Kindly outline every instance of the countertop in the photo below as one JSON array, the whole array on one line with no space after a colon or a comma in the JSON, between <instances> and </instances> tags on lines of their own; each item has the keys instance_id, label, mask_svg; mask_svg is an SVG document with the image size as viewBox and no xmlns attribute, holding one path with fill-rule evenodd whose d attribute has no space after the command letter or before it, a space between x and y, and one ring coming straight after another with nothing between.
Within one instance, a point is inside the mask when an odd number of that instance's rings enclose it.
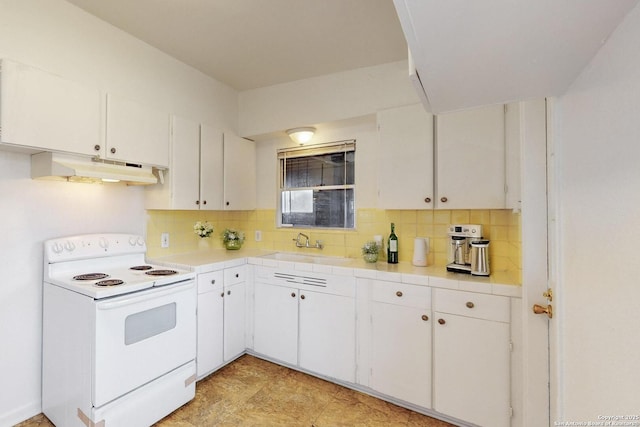
<instances>
[{"instance_id":1,"label":"countertop","mask_svg":"<svg viewBox=\"0 0 640 427\"><path fill-rule=\"evenodd\" d=\"M506 272L494 272L488 277L472 276L467 274L447 272L445 266L416 267L409 263L389 264L385 262L367 263L363 259L334 257L300 253L287 253L254 249L241 248L240 250L213 249L178 254L150 259L150 262L187 269L200 273L247 264L339 275L346 275L369 279L384 280L441 288L453 289L521 298L521 287L517 282L517 278Z\"/></svg>"}]
</instances>

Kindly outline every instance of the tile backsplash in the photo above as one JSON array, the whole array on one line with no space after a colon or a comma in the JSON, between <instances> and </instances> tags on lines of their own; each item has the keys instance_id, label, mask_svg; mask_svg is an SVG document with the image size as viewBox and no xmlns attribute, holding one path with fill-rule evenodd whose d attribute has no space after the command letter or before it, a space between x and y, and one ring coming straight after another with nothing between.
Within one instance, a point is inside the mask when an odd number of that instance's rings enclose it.
<instances>
[{"instance_id":1,"label":"tile backsplash","mask_svg":"<svg viewBox=\"0 0 640 427\"><path fill-rule=\"evenodd\" d=\"M413 238L418 237L430 237L429 265L445 265L447 260L447 225L457 223L482 224L484 237L491 240L490 249L491 271L508 271L521 277L521 231L520 214L509 210L398 210L358 209L356 219L356 229L351 231L301 228L276 228L276 209L263 209L251 211L172 211L148 210L147 233L148 256L155 257L198 250L200 238L192 231L195 221L210 221L214 227L214 232L210 239L210 248L223 248L221 234L225 228L233 228L246 232L245 247L286 252L302 252L328 256L361 257L360 247L368 240L373 240L373 235L382 235L385 241L389 235L391 222L396 223L396 233L399 239L399 262L411 262L413 254ZM300 231L309 235L311 244L320 239L325 246L322 250L296 248L293 240ZM160 237L165 231L170 237L170 248L161 248ZM261 242L255 242L255 231L261 231Z\"/></svg>"}]
</instances>

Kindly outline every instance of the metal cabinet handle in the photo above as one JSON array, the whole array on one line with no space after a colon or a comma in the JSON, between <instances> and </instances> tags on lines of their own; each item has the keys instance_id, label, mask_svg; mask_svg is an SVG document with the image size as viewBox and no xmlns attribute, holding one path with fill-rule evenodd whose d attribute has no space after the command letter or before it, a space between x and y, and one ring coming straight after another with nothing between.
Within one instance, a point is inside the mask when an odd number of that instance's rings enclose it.
<instances>
[{"instance_id":1,"label":"metal cabinet handle","mask_svg":"<svg viewBox=\"0 0 640 427\"><path fill-rule=\"evenodd\" d=\"M446 203L448 201L447 197L441 197L440 201L443 203Z\"/></svg>"},{"instance_id":2,"label":"metal cabinet handle","mask_svg":"<svg viewBox=\"0 0 640 427\"><path fill-rule=\"evenodd\" d=\"M197 205L201 204L200 203L200 201L198 200L194 203Z\"/></svg>"},{"instance_id":3,"label":"metal cabinet handle","mask_svg":"<svg viewBox=\"0 0 640 427\"><path fill-rule=\"evenodd\" d=\"M421 317L423 321L428 321L429 319L430 318L426 315L422 315Z\"/></svg>"},{"instance_id":4,"label":"metal cabinet handle","mask_svg":"<svg viewBox=\"0 0 640 427\"><path fill-rule=\"evenodd\" d=\"M206 205L207 203L206 199L205 201L204 199L203 204Z\"/></svg>"},{"instance_id":5,"label":"metal cabinet handle","mask_svg":"<svg viewBox=\"0 0 640 427\"><path fill-rule=\"evenodd\" d=\"M226 206L229 206L230 204L231 203L227 201L226 204Z\"/></svg>"},{"instance_id":6,"label":"metal cabinet handle","mask_svg":"<svg viewBox=\"0 0 640 427\"><path fill-rule=\"evenodd\" d=\"M475 306L473 302L470 301L466 303L466 307L470 309L474 308L474 306Z\"/></svg>"},{"instance_id":7,"label":"metal cabinet handle","mask_svg":"<svg viewBox=\"0 0 640 427\"><path fill-rule=\"evenodd\" d=\"M215 279L212 279L211 282L211 284L215 284Z\"/></svg>"},{"instance_id":8,"label":"metal cabinet handle","mask_svg":"<svg viewBox=\"0 0 640 427\"><path fill-rule=\"evenodd\" d=\"M236 273L235 276L237 279L239 277L239 273Z\"/></svg>"},{"instance_id":9,"label":"metal cabinet handle","mask_svg":"<svg viewBox=\"0 0 640 427\"><path fill-rule=\"evenodd\" d=\"M114 154L116 153L116 148L114 147L113 146L110 150L111 153Z\"/></svg>"},{"instance_id":10,"label":"metal cabinet handle","mask_svg":"<svg viewBox=\"0 0 640 427\"><path fill-rule=\"evenodd\" d=\"M230 295L231 293L231 292L229 289L227 292L227 295Z\"/></svg>"},{"instance_id":11,"label":"metal cabinet handle","mask_svg":"<svg viewBox=\"0 0 640 427\"><path fill-rule=\"evenodd\" d=\"M293 292L290 294L292 295L290 296L295 298L296 295L295 292Z\"/></svg>"},{"instance_id":12,"label":"metal cabinet handle","mask_svg":"<svg viewBox=\"0 0 640 427\"><path fill-rule=\"evenodd\" d=\"M403 295L404 294L400 291L397 291L396 294L397 297L402 297Z\"/></svg>"},{"instance_id":13,"label":"metal cabinet handle","mask_svg":"<svg viewBox=\"0 0 640 427\"><path fill-rule=\"evenodd\" d=\"M224 292L223 292L219 295L222 297L224 297Z\"/></svg>"},{"instance_id":14,"label":"metal cabinet handle","mask_svg":"<svg viewBox=\"0 0 640 427\"><path fill-rule=\"evenodd\" d=\"M425 204L426 203L430 203L431 202L431 198L427 197L424 199Z\"/></svg>"},{"instance_id":15,"label":"metal cabinet handle","mask_svg":"<svg viewBox=\"0 0 640 427\"><path fill-rule=\"evenodd\" d=\"M305 295L301 295L300 298L304 300L305 299Z\"/></svg>"},{"instance_id":16,"label":"metal cabinet handle","mask_svg":"<svg viewBox=\"0 0 640 427\"><path fill-rule=\"evenodd\" d=\"M440 318L439 320L438 318L438 323L441 325L443 325L447 322L444 319Z\"/></svg>"},{"instance_id":17,"label":"metal cabinet handle","mask_svg":"<svg viewBox=\"0 0 640 427\"><path fill-rule=\"evenodd\" d=\"M94 150L96 151L100 151L101 147L101 146L97 144L95 145L94 146Z\"/></svg>"}]
</instances>

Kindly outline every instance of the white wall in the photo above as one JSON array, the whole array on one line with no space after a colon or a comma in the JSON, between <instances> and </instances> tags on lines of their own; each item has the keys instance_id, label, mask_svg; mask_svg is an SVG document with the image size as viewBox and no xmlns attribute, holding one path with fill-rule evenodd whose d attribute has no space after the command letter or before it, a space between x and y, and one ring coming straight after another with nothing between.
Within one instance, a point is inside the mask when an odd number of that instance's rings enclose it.
<instances>
[{"instance_id":1,"label":"white wall","mask_svg":"<svg viewBox=\"0 0 640 427\"><path fill-rule=\"evenodd\" d=\"M296 127L307 126L364 116L381 110L420 102L408 76L408 66L406 61L392 63L358 69L241 92L239 96L239 131L241 136L255 136Z\"/></svg>"},{"instance_id":2,"label":"white wall","mask_svg":"<svg viewBox=\"0 0 640 427\"><path fill-rule=\"evenodd\" d=\"M30 180L30 157L25 154L0 151L0 333L0 426L9 426L40 412L42 247L42 240L70 234L114 231L144 234L146 218L143 202L143 189L136 187L61 183ZM7 57L58 74L70 79L148 103L158 108L222 128L235 130L237 123L237 93L229 87L207 77L62 0L0 0L0 58Z\"/></svg>"},{"instance_id":3,"label":"white wall","mask_svg":"<svg viewBox=\"0 0 640 427\"><path fill-rule=\"evenodd\" d=\"M312 141L313 144L332 142L351 139L356 139L356 164L355 168L356 190L356 208L377 208L377 182L378 176L376 167L378 160L378 138L375 115L369 115L358 118L319 125ZM287 135L257 142L257 209L275 209L277 201L277 184L278 164L276 154L278 149L295 146L293 142Z\"/></svg>"},{"instance_id":4,"label":"white wall","mask_svg":"<svg viewBox=\"0 0 640 427\"><path fill-rule=\"evenodd\" d=\"M558 103L555 174L558 181L559 247L559 288L554 301L558 315L560 343L558 358L561 375L560 382L559 421L598 421L598 416L615 415L639 415L640 411L640 265L639 261L640 225L640 5L629 14Z\"/></svg>"}]
</instances>

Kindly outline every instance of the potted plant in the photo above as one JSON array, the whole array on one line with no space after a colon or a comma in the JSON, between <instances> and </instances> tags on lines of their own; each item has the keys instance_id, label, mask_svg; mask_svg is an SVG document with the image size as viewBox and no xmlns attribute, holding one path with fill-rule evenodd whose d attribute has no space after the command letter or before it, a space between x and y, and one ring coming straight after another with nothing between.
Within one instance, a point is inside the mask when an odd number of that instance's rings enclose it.
<instances>
[{"instance_id":1,"label":"potted plant","mask_svg":"<svg viewBox=\"0 0 640 427\"><path fill-rule=\"evenodd\" d=\"M225 244L226 249L231 250L236 250L240 249L244 241L245 237L243 232L228 228L224 230L222 235L224 246Z\"/></svg>"},{"instance_id":2,"label":"potted plant","mask_svg":"<svg viewBox=\"0 0 640 427\"><path fill-rule=\"evenodd\" d=\"M197 221L193 227L195 235L196 233L199 237L204 238L208 238L213 233L214 229L214 227L207 221Z\"/></svg>"},{"instance_id":3,"label":"potted plant","mask_svg":"<svg viewBox=\"0 0 640 427\"><path fill-rule=\"evenodd\" d=\"M379 247L375 241L367 241L362 248L362 252L364 260L369 263L373 263L377 262L378 258L379 251Z\"/></svg>"}]
</instances>

